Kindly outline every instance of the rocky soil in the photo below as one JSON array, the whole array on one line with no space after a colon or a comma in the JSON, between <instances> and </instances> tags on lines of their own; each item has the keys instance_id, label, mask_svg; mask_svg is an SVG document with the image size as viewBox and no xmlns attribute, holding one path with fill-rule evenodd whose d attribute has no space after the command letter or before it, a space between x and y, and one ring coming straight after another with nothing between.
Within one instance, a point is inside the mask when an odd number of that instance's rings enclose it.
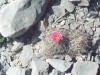
<instances>
[{"instance_id":1,"label":"rocky soil","mask_svg":"<svg viewBox=\"0 0 100 75\"><path fill-rule=\"evenodd\" d=\"M100 75L100 0L0 0L0 36L8 37L12 40L8 43L6 42L0 43L0 75ZM54 32L58 32L61 39L60 38L58 42L54 42L51 37L52 33Z\"/></svg>"}]
</instances>

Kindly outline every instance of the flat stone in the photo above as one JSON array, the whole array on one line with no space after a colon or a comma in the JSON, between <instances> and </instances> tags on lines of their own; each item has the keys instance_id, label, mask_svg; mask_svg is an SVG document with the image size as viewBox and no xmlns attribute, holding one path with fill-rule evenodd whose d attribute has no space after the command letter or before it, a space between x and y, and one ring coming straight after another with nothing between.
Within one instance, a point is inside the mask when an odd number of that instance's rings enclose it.
<instances>
[{"instance_id":1,"label":"flat stone","mask_svg":"<svg viewBox=\"0 0 100 75\"><path fill-rule=\"evenodd\" d=\"M67 62L63 60L57 59L47 59L46 61L53 67L57 70L61 72L65 72L66 71L71 67L72 63L73 62Z\"/></svg>"},{"instance_id":2,"label":"flat stone","mask_svg":"<svg viewBox=\"0 0 100 75\"><path fill-rule=\"evenodd\" d=\"M74 4L73 4L68 0L61 0L61 4L59 4L69 12L73 12L75 8Z\"/></svg>"},{"instance_id":3,"label":"flat stone","mask_svg":"<svg viewBox=\"0 0 100 75\"><path fill-rule=\"evenodd\" d=\"M23 67L27 66L30 62L33 56L33 52L32 47L33 46L27 45L25 46L24 46L21 54L19 58L19 59L21 62Z\"/></svg>"},{"instance_id":4,"label":"flat stone","mask_svg":"<svg viewBox=\"0 0 100 75\"><path fill-rule=\"evenodd\" d=\"M97 63L89 61L83 61L79 62L76 62L73 67L72 71L72 75L96 75L98 70L99 66Z\"/></svg>"},{"instance_id":5,"label":"flat stone","mask_svg":"<svg viewBox=\"0 0 100 75\"><path fill-rule=\"evenodd\" d=\"M0 10L0 33L5 37L9 37L14 38L19 36L25 32L32 26L36 24L36 23L40 18L43 14L47 5L49 1L50 0L15 0L8 4Z\"/></svg>"},{"instance_id":6,"label":"flat stone","mask_svg":"<svg viewBox=\"0 0 100 75\"><path fill-rule=\"evenodd\" d=\"M36 58L32 60L31 65L32 71L31 75L48 75L48 70L49 66L47 62L46 64L46 62Z\"/></svg>"}]
</instances>

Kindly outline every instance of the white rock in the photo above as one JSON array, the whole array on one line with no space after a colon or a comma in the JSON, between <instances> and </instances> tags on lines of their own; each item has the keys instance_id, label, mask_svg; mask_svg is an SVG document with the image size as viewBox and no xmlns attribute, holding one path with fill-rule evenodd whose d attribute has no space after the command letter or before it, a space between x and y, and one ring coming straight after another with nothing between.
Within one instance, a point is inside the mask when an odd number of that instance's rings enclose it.
<instances>
[{"instance_id":1,"label":"white rock","mask_svg":"<svg viewBox=\"0 0 100 75\"><path fill-rule=\"evenodd\" d=\"M77 62L75 63L73 68L72 71L72 75L96 75L98 70L99 66L97 63L89 61L84 61L86 62L82 61L81 62Z\"/></svg>"},{"instance_id":2,"label":"white rock","mask_svg":"<svg viewBox=\"0 0 100 75\"><path fill-rule=\"evenodd\" d=\"M27 66L30 62L33 56L33 52L32 47L33 46L27 45L23 47L23 50L19 58L19 59L21 62L23 67Z\"/></svg>"},{"instance_id":3,"label":"white rock","mask_svg":"<svg viewBox=\"0 0 100 75\"><path fill-rule=\"evenodd\" d=\"M72 64L72 62L67 62L63 60L57 59L47 59L46 62L47 62L53 67L57 70L63 72L67 71L71 66Z\"/></svg>"},{"instance_id":4,"label":"white rock","mask_svg":"<svg viewBox=\"0 0 100 75\"><path fill-rule=\"evenodd\" d=\"M8 69L6 73L8 75L22 75L22 68L18 67L12 67Z\"/></svg>"},{"instance_id":5,"label":"white rock","mask_svg":"<svg viewBox=\"0 0 100 75\"><path fill-rule=\"evenodd\" d=\"M31 63L32 73L32 75L48 75L48 67L49 67L48 63L45 62L41 60L37 59L33 59Z\"/></svg>"}]
</instances>

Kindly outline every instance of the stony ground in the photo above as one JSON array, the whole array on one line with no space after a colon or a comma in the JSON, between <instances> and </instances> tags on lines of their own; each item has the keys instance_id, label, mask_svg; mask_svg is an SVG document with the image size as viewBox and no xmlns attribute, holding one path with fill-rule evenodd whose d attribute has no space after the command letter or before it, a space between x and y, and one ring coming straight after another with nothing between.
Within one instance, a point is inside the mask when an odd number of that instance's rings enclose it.
<instances>
[{"instance_id":1,"label":"stony ground","mask_svg":"<svg viewBox=\"0 0 100 75\"><path fill-rule=\"evenodd\" d=\"M100 75L100 51L100 9L99 11L100 5L100 1L98 0L55 0L51 0L48 5L47 9L45 13L42 17L40 21L33 27L30 28L26 33L21 36L17 38L12 39L12 41L8 43L3 43L3 44L0 48L0 75ZM43 54L44 48L47 49L46 51L48 51L48 48L53 52L55 50L59 48L61 48L62 45L52 46L51 50L49 47L51 43L46 45L44 40L44 38L45 38L49 37L44 34L47 34L53 32L48 30L53 28L55 29L58 28L63 28L69 30L69 31L74 30L71 34L78 36L77 35L80 33L74 33L79 30L81 34L83 32L89 36L89 41L90 41L89 45L90 45L88 52L86 56L82 55L80 56L76 56L72 58L69 54L62 54L62 53L57 55L51 59L52 58L45 58ZM0 0L0 6L2 7L7 5L8 4L13 2L13 0ZM74 41L78 40L78 39L73 37ZM72 49L76 48L72 46L71 46ZM75 46L77 46L77 43L75 43ZM86 37L88 36L83 36ZM55 52L54 55L56 54Z\"/></svg>"}]
</instances>

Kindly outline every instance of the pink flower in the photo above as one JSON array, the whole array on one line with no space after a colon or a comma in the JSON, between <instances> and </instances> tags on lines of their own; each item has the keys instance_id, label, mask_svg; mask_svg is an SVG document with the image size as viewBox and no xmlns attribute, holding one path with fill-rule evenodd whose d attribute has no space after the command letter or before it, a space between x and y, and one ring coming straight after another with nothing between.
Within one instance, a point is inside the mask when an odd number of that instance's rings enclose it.
<instances>
[{"instance_id":1,"label":"pink flower","mask_svg":"<svg viewBox=\"0 0 100 75\"><path fill-rule=\"evenodd\" d=\"M63 39L61 34L60 34L57 32L53 32L51 35L51 39L54 40L52 41L56 43Z\"/></svg>"}]
</instances>

